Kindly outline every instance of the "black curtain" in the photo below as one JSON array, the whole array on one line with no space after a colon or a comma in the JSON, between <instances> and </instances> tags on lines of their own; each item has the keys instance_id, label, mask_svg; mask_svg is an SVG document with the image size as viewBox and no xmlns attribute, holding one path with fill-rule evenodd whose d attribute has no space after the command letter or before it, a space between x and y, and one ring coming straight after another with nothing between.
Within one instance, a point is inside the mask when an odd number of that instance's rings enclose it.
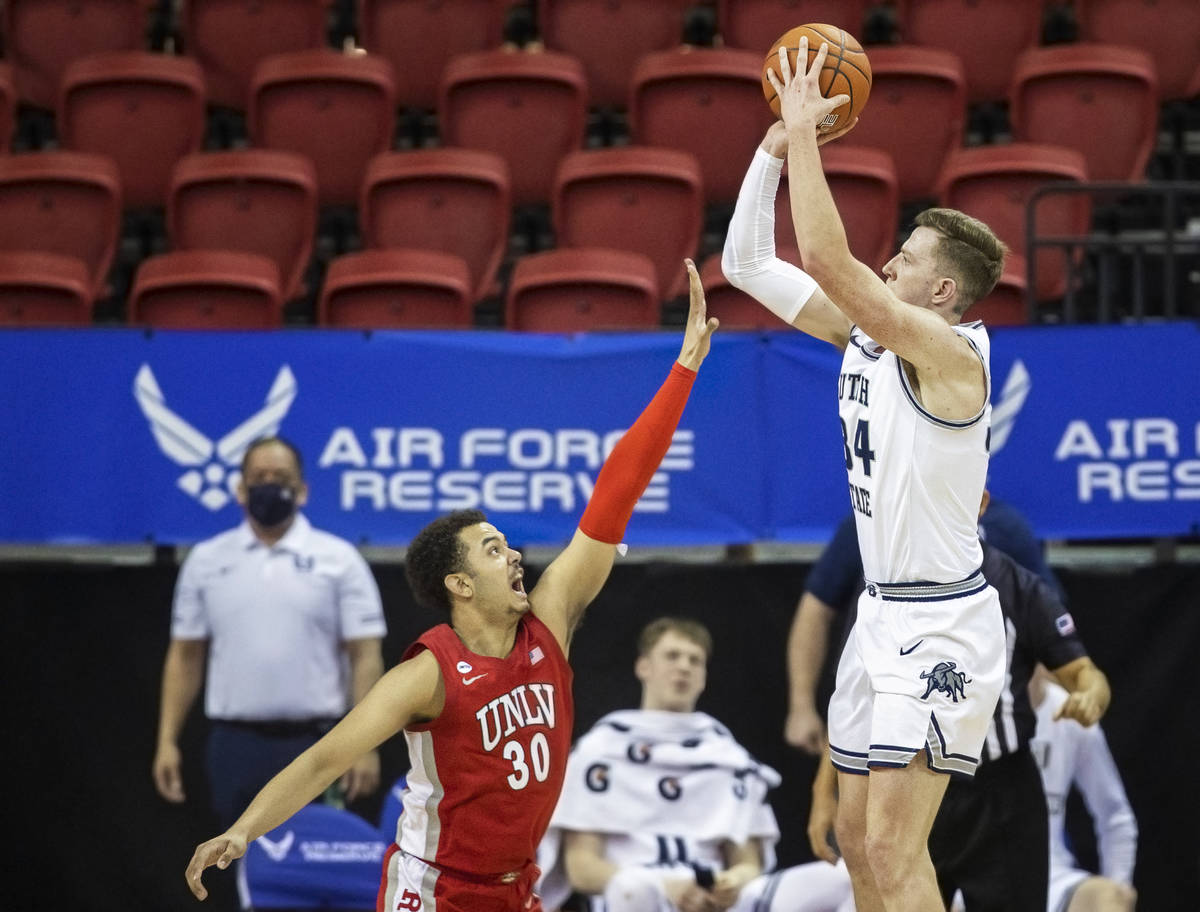
<instances>
[{"instance_id":1,"label":"black curtain","mask_svg":"<svg viewBox=\"0 0 1200 912\"><path fill-rule=\"evenodd\" d=\"M186 805L173 808L157 798L150 779L162 661L168 638L169 609L177 568L172 564L138 567L53 565L0 565L0 635L7 703L16 719L6 738L8 871L0 888L0 907L7 909L86 908L95 912L237 907L232 875L209 871L209 903L195 907L181 876L195 844L217 832L206 812L201 764L205 721L195 712L184 734ZM1112 679L1114 700L1104 726L1139 821L1138 909L1160 912L1194 910L1200 891L1200 843L1195 824L1200 802L1192 761L1200 754L1200 689L1192 665L1200 639L1200 567L1170 565L1119 573L1061 571L1076 622L1094 658ZM785 782L772 798L784 834L778 851L782 865L811 860L805 833L813 760L785 747L781 737L787 698L784 646L807 566L795 564L619 564L578 633L571 656L576 673L577 734L610 709L637 706L640 691L632 672L635 636L645 622L664 613L696 617L709 626L717 643L700 708L723 720L759 759L779 769ZM414 606L398 565L374 566L390 621L384 659L392 665L416 634L442 620ZM385 784L406 771L403 741L395 738L382 749ZM1085 859L1095 850L1083 820L1075 818L1072 831ZM352 807L372 821L378 817L380 795Z\"/></svg>"}]
</instances>

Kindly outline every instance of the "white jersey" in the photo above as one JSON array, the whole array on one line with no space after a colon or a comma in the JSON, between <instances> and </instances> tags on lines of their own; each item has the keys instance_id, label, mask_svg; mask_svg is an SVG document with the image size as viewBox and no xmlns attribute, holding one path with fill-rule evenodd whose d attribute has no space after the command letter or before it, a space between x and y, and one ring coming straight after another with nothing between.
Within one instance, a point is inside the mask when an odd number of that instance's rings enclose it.
<instances>
[{"instance_id":1,"label":"white jersey","mask_svg":"<svg viewBox=\"0 0 1200 912\"><path fill-rule=\"evenodd\" d=\"M981 567L982 553L977 530L977 519L987 473L991 407L990 343L982 323L974 322L952 327L969 341L983 363L987 390L984 407L969 420L949 420L935 416L922 406L899 358L853 327L838 381L839 412L844 439L844 451L865 579L883 584L925 581L945 584L965 580Z\"/></svg>"},{"instance_id":2,"label":"white jersey","mask_svg":"<svg viewBox=\"0 0 1200 912\"><path fill-rule=\"evenodd\" d=\"M1092 816L1096 832L1102 876L1126 884L1131 883L1136 859L1137 823L1100 725L1085 727L1071 719L1055 721L1054 716L1067 698L1067 691L1047 681L1045 695L1037 710L1037 732L1031 747L1040 769L1049 812L1051 875L1060 870L1078 868L1078 864L1067 844L1066 811L1067 799L1073 785L1078 788Z\"/></svg>"}]
</instances>

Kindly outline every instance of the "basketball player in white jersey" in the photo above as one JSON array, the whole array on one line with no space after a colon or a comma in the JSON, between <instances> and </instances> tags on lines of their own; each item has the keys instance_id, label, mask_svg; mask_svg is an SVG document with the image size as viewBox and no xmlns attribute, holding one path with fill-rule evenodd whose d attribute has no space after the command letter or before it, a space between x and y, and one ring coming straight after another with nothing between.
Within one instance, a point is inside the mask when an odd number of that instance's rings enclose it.
<instances>
[{"instance_id":1,"label":"basketball player in white jersey","mask_svg":"<svg viewBox=\"0 0 1200 912\"><path fill-rule=\"evenodd\" d=\"M989 342L982 325L960 323L966 308L989 293L1001 273L1005 247L984 224L952 210L929 209L917 218L917 227L880 276L854 258L822 171L818 145L845 132L853 123L819 138L818 127L847 97L822 98L817 80L828 50L822 47L807 70L792 76L785 52L771 81L780 97L782 122L770 130L746 177L725 248L725 275L790 324L845 351L838 387L843 448L867 587L859 602L858 619L844 650L829 711L830 753L839 771L838 841L850 871L859 912L925 912L942 906L926 842L950 774L972 776L1002 684L1005 640L998 597L979 572L982 556L975 522L987 472L990 413ZM808 274L774 257L771 209L785 153L796 238ZM808 62L807 42L802 40L797 59Z\"/></svg>"}]
</instances>

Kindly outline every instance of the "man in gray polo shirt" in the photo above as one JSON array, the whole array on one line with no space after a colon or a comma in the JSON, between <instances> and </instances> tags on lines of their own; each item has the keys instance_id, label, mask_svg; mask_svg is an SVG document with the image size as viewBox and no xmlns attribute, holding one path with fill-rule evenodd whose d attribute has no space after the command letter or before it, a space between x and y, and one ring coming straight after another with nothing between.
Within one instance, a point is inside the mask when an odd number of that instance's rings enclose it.
<instances>
[{"instance_id":1,"label":"man in gray polo shirt","mask_svg":"<svg viewBox=\"0 0 1200 912\"><path fill-rule=\"evenodd\" d=\"M210 721L207 762L213 809L227 827L270 778L311 745L366 693L384 672L380 642L386 630L378 589L367 564L351 543L314 528L298 510L308 498L300 454L291 443L273 436L252 443L243 458L238 498L247 517L240 526L195 545L184 562L176 584L170 640L163 671L161 706L153 774L157 790L169 802L185 801L179 736L189 711L206 680L205 712ZM379 783L379 755L373 751L354 764L341 781L347 801L373 791Z\"/></svg>"}]
</instances>

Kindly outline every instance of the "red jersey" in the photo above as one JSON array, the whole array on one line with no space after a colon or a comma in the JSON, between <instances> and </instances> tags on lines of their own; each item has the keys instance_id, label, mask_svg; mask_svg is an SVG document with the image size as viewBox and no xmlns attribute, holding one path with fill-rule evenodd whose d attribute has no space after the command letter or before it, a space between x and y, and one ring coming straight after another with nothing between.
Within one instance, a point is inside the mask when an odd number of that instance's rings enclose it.
<instances>
[{"instance_id":1,"label":"red jersey","mask_svg":"<svg viewBox=\"0 0 1200 912\"><path fill-rule=\"evenodd\" d=\"M449 868L480 874L495 874L517 870L535 860L537 847L548 826L562 787L573 731L572 669L550 629L530 612L519 621L513 650L505 659L481 656L469 651L447 623L425 632L404 654L405 660L428 648L439 664L445 687L445 705L437 720L405 728L410 764L396 840L403 852Z\"/></svg>"}]
</instances>

